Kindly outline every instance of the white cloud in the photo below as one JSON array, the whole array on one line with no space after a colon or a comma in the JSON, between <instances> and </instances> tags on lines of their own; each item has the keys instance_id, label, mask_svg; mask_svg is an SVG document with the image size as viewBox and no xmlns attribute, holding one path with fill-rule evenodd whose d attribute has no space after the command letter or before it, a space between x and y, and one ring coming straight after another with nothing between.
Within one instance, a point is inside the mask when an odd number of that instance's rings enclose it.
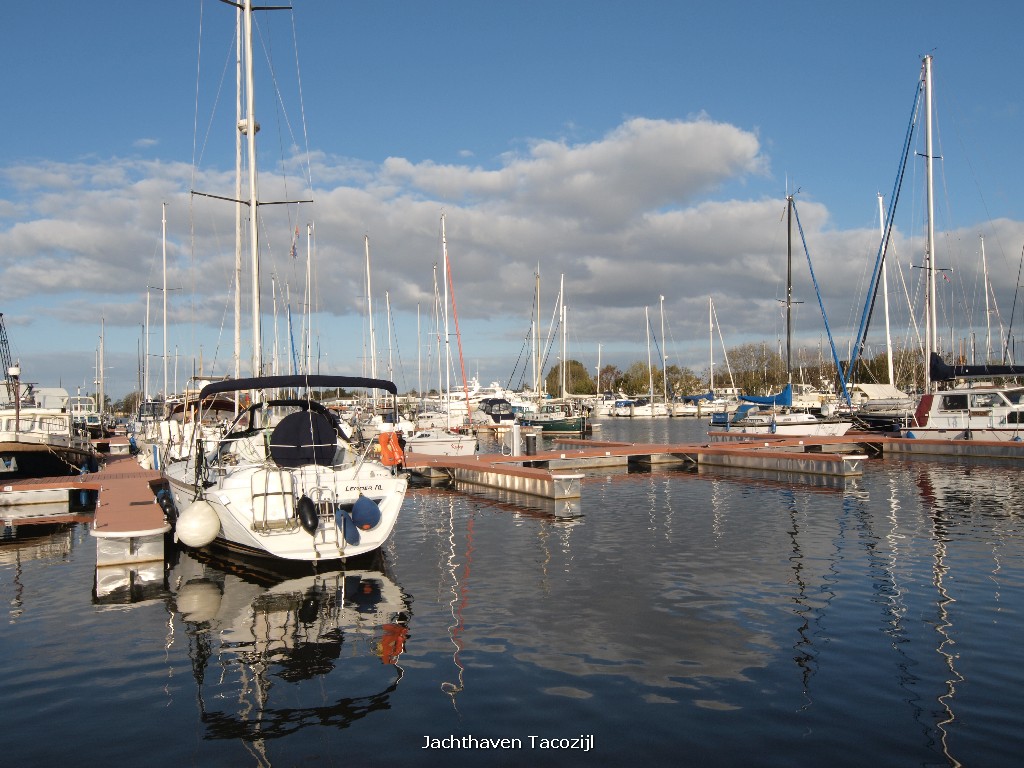
<instances>
[{"instance_id":1,"label":"white cloud","mask_svg":"<svg viewBox=\"0 0 1024 768\"><path fill-rule=\"evenodd\" d=\"M529 324L537 265L543 277L542 317L548 317L560 275L564 274L574 340L589 355L619 344L626 364L643 356L643 309L663 295L672 338L688 351L670 351L699 367L706 354L707 297L713 295L726 338L759 338L772 344L781 326L779 307L786 275L782 195L736 198L735 189L773 184L757 134L701 116L683 122L633 117L592 143L536 139L524 153L511 153L485 165L417 163L395 156L378 165L316 153L309 160L315 184L313 206L263 206L264 288L269 313L270 275L276 275L279 294L299 306L304 283L305 223L316 219L316 301L332 366L358 368L363 306L363 236L370 235L376 307L388 290L406 357L414 354L416 304L429 316L433 265L440 260L439 217L444 210L459 314L467 354L492 371L483 378L506 376ZM168 203L168 278L171 321L180 352L224 360L229 355L234 254L233 203L188 194L190 189L231 197L234 187L233 170L194 171L187 164L118 159L20 165L0 170L7 192L0 201L0 303L23 310L32 303L58 308L52 315L81 327L103 312L110 330L120 328L129 344L143 319L147 286L161 285L161 203ZM878 244L875 230L832 231L826 205L798 195L800 217L834 332L846 332L859 321L867 275ZM824 331L799 240L795 255L801 335L817 341ZM1020 242L1022 224L1003 220L993 226L989 263L1006 269L1015 255L1000 253L998 244ZM307 198L303 182L284 184L278 168L260 173L264 200ZM289 248L295 227L300 226L300 259L290 259ZM897 255L906 260L914 247L897 234ZM30 347L59 349L60 339L45 338ZM1008 313L1012 296L999 296ZM962 237L974 249L974 232ZM149 290L155 308L161 293Z\"/></svg>"}]
</instances>

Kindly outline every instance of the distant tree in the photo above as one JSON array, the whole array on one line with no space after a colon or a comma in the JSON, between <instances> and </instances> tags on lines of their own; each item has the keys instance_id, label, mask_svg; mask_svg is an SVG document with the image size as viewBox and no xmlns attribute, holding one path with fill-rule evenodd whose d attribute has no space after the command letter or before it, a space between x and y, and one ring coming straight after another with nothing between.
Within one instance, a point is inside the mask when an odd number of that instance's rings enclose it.
<instances>
[{"instance_id":1,"label":"distant tree","mask_svg":"<svg viewBox=\"0 0 1024 768\"><path fill-rule=\"evenodd\" d=\"M620 386L622 373L618 367L613 365L606 365L601 368L599 375L599 392L610 391L615 392Z\"/></svg>"},{"instance_id":2,"label":"distant tree","mask_svg":"<svg viewBox=\"0 0 1024 768\"><path fill-rule=\"evenodd\" d=\"M123 398L112 403L111 410L116 413L126 416L134 416L138 411L143 398L142 392L135 391L129 393Z\"/></svg>"},{"instance_id":3,"label":"distant tree","mask_svg":"<svg viewBox=\"0 0 1024 768\"><path fill-rule=\"evenodd\" d=\"M694 394L699 394L706 390L703 386L700 377L689 368L685 367L681 368L675 365L670 365L667 369L669 397Z\"/></svg>"},{"instance_id":4,"label":"distant tree","mask_svg":"<svg viewBox=\"0 0 1024 768\"><path fill-rule=\"evenodd\" d=\"M625 394L634 397L648 395L651 388L651 371L646 362L642 362L638 361L631 364L627 370L623 375L621 381L621 388ZM660 392L660 386L655 390Z\"/></svg>"},{"instance_id":5,"label":"distant tree","mask_svg":"<svg viewBox=\"0 0 1024 768\"><path fill-rule=\"evenodd\" d=\"M585 366L577 360L568 360L566 366L566 386L567 394L595 394L596 390L594 381L589 375ZM551 395L557 397L561 395L561 362L550 369L545 379L546 390Z\"/></svg>"}]
</instances>

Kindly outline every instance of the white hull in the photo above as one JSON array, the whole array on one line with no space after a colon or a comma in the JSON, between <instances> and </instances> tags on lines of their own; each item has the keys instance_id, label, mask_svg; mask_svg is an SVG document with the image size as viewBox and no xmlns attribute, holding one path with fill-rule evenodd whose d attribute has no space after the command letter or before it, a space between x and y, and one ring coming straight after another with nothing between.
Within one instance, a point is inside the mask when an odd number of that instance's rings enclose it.
<instances>
[{"instance_id":1,"label":"white hull","mask_svg":"<svg viewBox=\"0 0 1024 768\"><path fill-rule=\"evenodd\" d=\"M971 388L953 389L922 397L910 425L899 432L902 437L941 439L965 439L1007 441L1024 440L1024 388L1018 387L1009 388L986 386L978 386Z\"/></svg>"},{"instance_id":2,"label":"white hull","mask_svg":"<svg viewBox=\"0 0 1024 768\"><path fill-rule=\"evenodd\" d=\"M757 413L731 423L726 431L738 434L747 434L793 436L843 436L852 428L852 421L836 419L822 419L806 413L785 413L775 414ZM724 429L715 424L715 428Z\"/></svg>"},{"instance_id":3,"label":"white hull","mask_svg":"<svg viewBox=\"0 0 1024 768\"><path fill-rule=\"evenodd\" d=\"M419 431L406 438L405 453L410 454L414 453L435 456L473 456L479 446L475 436L438 429Z\"/></svg>"},{"instance_id":4,"label":"white hull","mask_svg":"<svg viewBox=\"0 0 1024 768\"><path fill-rule=\"evenodd\" d=\"M216 512L221 527L214 543L228 549L289 560L317 561L353 557L379 549L391 535L405 497L408 479L394 474L378 462L367 461L341 469L313 465L289 469L258 465L243 466L214 474L215 483L204 491L204 498ZM371 531L360 531L358 544L348 543L338 527L334 512L337 508L351 507L362 494L377 502L382 519ZM193 499L194 462L182 461L167 467L165 473L180 514ZM303 528L296 514L297 501L304 496L318 502L319 525L312 535Z\"/></svg>"},{"instance_id":5,"label":"white hull","mask_svg":"<svg viewBox=\"0 0 1024 768\"><path fill-rule=\"evenodd\" d=\"M668 410L665 404L649 404L645 405L632 405L630 415L633 418L660 418L668 416Z\"/></svg>"}]
</instances>

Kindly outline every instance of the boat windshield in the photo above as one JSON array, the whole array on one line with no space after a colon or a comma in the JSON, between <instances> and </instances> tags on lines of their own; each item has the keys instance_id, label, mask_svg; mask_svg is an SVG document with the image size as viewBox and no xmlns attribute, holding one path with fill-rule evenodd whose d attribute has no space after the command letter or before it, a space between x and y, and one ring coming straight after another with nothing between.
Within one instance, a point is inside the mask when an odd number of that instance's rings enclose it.
<instances>
[{"instance_id":1,"label":"boat windshield","mask_svg":"<svg viewBox=\"0 0 1024 768\"><path fill-rule=\"evenodd\" d=\"M1005 390L1003 393L1004 397L1013 405L1019 405L1024 404L1024 387Z\"/></svg>"}]
</instances>

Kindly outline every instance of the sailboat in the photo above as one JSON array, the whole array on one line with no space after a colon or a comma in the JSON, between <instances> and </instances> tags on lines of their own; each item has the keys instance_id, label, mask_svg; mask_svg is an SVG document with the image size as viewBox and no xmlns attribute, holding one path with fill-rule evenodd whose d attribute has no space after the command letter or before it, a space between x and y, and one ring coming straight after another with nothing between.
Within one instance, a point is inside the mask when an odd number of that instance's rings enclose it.
<instances>
[{"instance_id":1,"label":"sailboat","mask_svg":"<svg viewBox=\"0 0 1024 768\"><path fill-rule=\"evenodd\" d=\"M165 466L163 473L169 489L158 498L174 526L176 539L186 546L198 548L210 545L259 557L311 562L343 559L376 551L387 541L395 525L407 490L407 477L398 471L399 460L389 434L381 437L379 460L369 444L360 447L336 414L322 406L315 391L360 388L389 392L397 420L396 384L384 379L312 374L263 376L258 235L252 41L252 1L246 0L239 8L244 22L247 102L245 118L238 123L248 141L250 255L253 346L252 377L211 382L202 388L198 397L200 411L219 396L233 393L249 402L213 447L200 444L182 460Z\"/></svg>"},{"instance_id":2,"label":"sailboat","mask_svg":"<svg viewBox=\"0 0 1024 768\"><path fill-rule=\"evenodd\" d=\"M561 330L561 356L559 366L559 398L542 402L536 411L521 414L519 420L521 425L541 430L545 434L567 434L584 435L588 430L588 417L577 409L578 402L570 399L567 392L568 372L567 323L568 309L564 301L564 274L560 281L558 304L559 325Z\"/></svg>"},{"instance_id":3,"label":"sailboat","mask_svg":"<svg viewBox=\"0 0 1024 768\"><path fill-rule=\"evenodd\" d=\"M417 453L435 456L473 456L478 448L478 441L473 434L457 432L451 425L450 395L443 409L445 422L443 426L435 426L419 428L405 438L405 450L410 453ZM442 391L450 394L451 385L450 374L452 361L448 333L448 302L446 297L443 308L445 339L445 351L444 360L446 383ZM447 249L445 226L445 214L441 214L442 274L447 298L451 272ZM425 467L416 471L430 474L439 471L432 467ZM459 353L461 362L461 342Z\"/></svg>"},{"instance_id":4,"label":"sailboat","mask_svg":"<svg viewBox=\"0 0 1024 768\"><path fill-rule=\"evenodd\" d=\"M647 398L635 399L630 407L630 417L663 417L668 416L668 408L664 401L660 403L655 402L654 393L653 366L651 352L649 309L645 306L645 324L647 336L648 369L649 375L649 394Z\"/></svg>"},{"instance_id":5,"label":"sailboat","mask_svg":"<svg viewBox=\"0 0 1024 768\"><path fill-rule=\"evenodd\" d=\"M1012 364L948 365L939 354L936 315L933 169L932 164L932 57L926 55L923 60L922 81L925 97L925 123L927 198L927 239L925 304L926 350L925 387L910 424L900 428L899 436L941 439L967 439L1017 441L1024 439L1024 386L994 386L991 379L1024 375L1024 366ZM957 381L964 382L958 386L950 386Z\"/></svg>"},{"instance_id":6,"label":"sailboat","mask_svg":"<svg viewBox=\"0 0 1024 768\"><path fill-rule=\"evenodd\" d=\"M827 409L823 406L823 415L793 409L793 391L791 349L792 311L792 234L794 201L791 193L787 198L787 279L786 312L787 335L786 344L787 384L781 392L763 397L740 395L738 399L746 403L737 409L736 416L725 425L726 431L741 434L776 434L790 436L842 436L852 427L852 420L824 413Z\"/></svg>"}]
</instances>

